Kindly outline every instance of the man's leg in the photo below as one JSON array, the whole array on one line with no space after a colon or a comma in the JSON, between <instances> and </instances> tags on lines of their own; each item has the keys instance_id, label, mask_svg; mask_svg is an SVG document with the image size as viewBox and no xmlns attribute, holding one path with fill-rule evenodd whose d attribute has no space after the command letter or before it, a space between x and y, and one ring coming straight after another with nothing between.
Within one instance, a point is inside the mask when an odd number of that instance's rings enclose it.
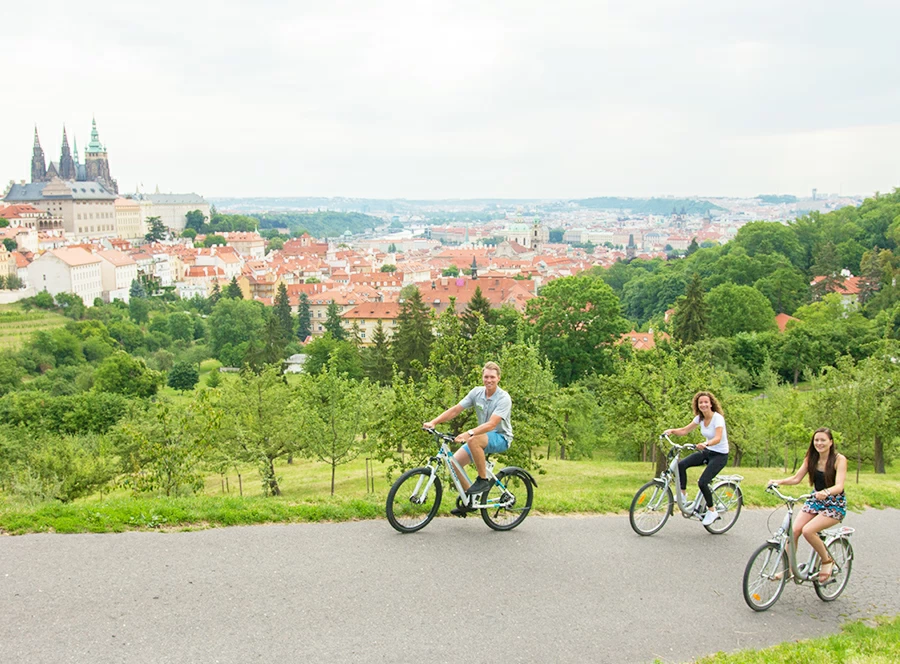
<instances>
[{"instance_id":1,"label":"man's leg","mask_svg":"<svg viewBox=\"0 0 900 664\"><path fill-rule=\"evenodd\" d=\"M463 446L458 449L454 455L454 458L459 465L464 469L469 464L474 461L467 451L465 446ZM471 484L465 474L460 474L459 477L460 482L464 491L468 489Z\"/></svg>"},{"instance_id":2,"label":"man's leg","mask_svg":"<svg viewBox=\"0 0 900 664\"><path fill-rule=\"evenodd\" d=\"M487 478L485 449L489 443L487 434L480 434L471 438L468 442L469 451L477 471L478 478L475 484L477 484L476 491L482 491L488 488L485 484Z\"/></svg>"}]
</instances>

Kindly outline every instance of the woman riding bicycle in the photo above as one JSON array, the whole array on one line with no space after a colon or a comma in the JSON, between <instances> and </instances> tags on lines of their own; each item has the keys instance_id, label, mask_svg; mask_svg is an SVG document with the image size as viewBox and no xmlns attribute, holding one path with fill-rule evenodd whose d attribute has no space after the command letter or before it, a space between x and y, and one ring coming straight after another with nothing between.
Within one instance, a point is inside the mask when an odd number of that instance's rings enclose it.
<instances>
[{"instance_id":1,"label":"woman riding bicycle","mask_svg":"<svg viewBox=\"0 0 900 664\"><path fill-rule=\"evenodd\" d=\"M793 534L795 547L801 533L822 559L818 582L823 585L831 576L834 563L818 533L841 522L846 514L846 499L844 491L844 484L847 468L847 458L836 452L831 430L823 427L815 431L803 463L793 476L782 480L770 480L769 485L797 485L808 473L810 485L814 487L815 493L805 503L800 514L794 519Z\"/></svg>"},{"instance_id":2,"label":"woman riding bicycle","mask_svg":"<svg viewBox=\"0 0 900 664\"><path fill-rule=\"evenodd\" d=\"M672 434L681 436L686 435L699 426L706 441L697 445L697 451L679 462L678 466L679 472L680 488L686 500L687 468L703 465L707 466L698 480L698 486L706 501L707 511L702 521L703 526L709 526L719 518L709 486L710 481L725 467L729 454L729 448L725 421L721 407L716 399L710 392L702 391L694 395L691 406L696 417L688 424L678 429L667 429L664 433L668 435Z\"/></svg>"}]
</instances>

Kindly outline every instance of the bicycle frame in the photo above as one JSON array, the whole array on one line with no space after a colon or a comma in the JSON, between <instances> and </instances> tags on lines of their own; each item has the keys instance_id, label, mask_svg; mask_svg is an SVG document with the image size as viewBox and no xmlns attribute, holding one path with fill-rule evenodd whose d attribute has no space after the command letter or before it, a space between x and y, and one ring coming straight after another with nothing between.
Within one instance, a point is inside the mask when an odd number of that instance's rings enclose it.
<instances>
[{"instance_id":1,"label":"bicycle frame","mask_svg":"<svg viewBox=\"0 0 900 664\"><path fill-rule=\"evenodd\" d=\"M791 573L790 578L798 585L810 580L817 579L819 556L815 550L811 550L808 560L804 563L798 564L797 559L798 547L793 536L794 505L798 502L804 501L815 494L810 493L795 497L786 496L779 491L777 485L771 485L765 490L776 495L785 502L787 511L781 525L772 537L766 540L779 547L778 556L786 549ZM824 541L826 548L839 539L849 538L856 529L845 526L838 525L820 531L819 535Z\"/></svg>"},{"instance_id":2,"label":"bicycle frame","mask_svg":"<svg viewBox=\"0 0 900 664\"><path fill-rule=\"evenodd\" d=\"M685 502L681 490L679 479L678 465L680 461L680 455L682 451L696 451L696 445L690 444L680 445L673 442L668 435L662 433L661 438L665 439L672 448L667 455L671 458L668 466L659 477L654 478L664 483L664 488L671 490L674 486L674 498L684 518L700 518L701 514L706 508L705 501L702 492L698 491L695 497L692 501ZM739 485L744 478L740 475L718 475L710 481L709 486L711 491L715 489L717 485L723 482L733 482Z\"/></svg>"},{"instance_id":3,"label":"bicycle frame","mask_svg":"<svg viewBox=\"0 0 900 664\"><path fill-rule=\"evenodd\" d=\"M501 496L495 499L490 499L484 504L477 502L480 496L467 494L460 480L460 475L464 475L469 480L464 468L455 460L447 442L455 440L453 436L432 430L425 429L441 442L437 455L430 457L425 466L431 470L425 487L420 486L426 477L422 476L416 486L414 495L420 496L423 502L434 482L441 464L445 467L455 487L462 505L472 509L485 509L510 506L514 500L506 493L506 485L492 473L495 465L493 461L486 459L486 477L502 489Z\"/></svg>"}]
</instances>

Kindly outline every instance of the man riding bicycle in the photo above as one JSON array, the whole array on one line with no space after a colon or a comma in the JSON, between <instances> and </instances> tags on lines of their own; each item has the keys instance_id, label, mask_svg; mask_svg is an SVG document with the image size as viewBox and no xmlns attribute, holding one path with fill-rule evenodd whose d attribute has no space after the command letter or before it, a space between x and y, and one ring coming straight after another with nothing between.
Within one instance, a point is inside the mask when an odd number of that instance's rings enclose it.
<instances>
[{"instance_id":1,"label":"man riding bicycle","mask_svg":"<svg viewBox=\"0 0 900 664\"><path fill-rule=\"evenodd\" d=\"M511 422L511 399L508 393L499 387L501 369L495 362L488 362L484 365L482 375L483 387L474 388L456 405L450 408L432 420L423 424L425 429L433 429L440 423L451 420L468 408L475 408L478 425L456 437L456 442L464 443L454 455L455 460L463 467L469 463L475 463L478 479L470 486L467 478L463 475L459 479L469 495L476 495L489 489L491 484L486 475L486 454L505 452L509 447L513 438ZM459 517L470 510L454 508L451 512Z\"/></svg>"}]
</instances>

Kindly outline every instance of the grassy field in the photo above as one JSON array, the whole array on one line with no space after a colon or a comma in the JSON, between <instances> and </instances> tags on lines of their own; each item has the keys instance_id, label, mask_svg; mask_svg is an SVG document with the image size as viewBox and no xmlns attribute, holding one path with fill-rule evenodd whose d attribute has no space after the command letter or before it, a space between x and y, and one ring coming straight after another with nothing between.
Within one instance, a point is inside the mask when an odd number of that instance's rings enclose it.
<instances>
[{"instance_id":1,"label":"grassy field","mask_svg":"<svg viewBox=\"0 0 900 664\"><path fill-rule=\"evenodd\" d=\"M748 650L728 654L720 653L696 660L696 664L807 664L811 662L834 664L893 664L900 661L900 616L877 618L872 625L862 621L844 624L840 634L810 640L788 643L757 651Z\"/></svg>"},{"instance_id":2,"label":"grassy field","mask_svg":"<svg viewBox=\"0 0 900 664\"><path fill-rule=\"evenodd\" d=\"M63 326L69 319L57 313L37 310L29 312L24 312L18 304L0 305L0 349L7 349L14 350L20 348L33 332L43 330L48 330Z\"/></svg>"},{"instance_id":3,"label":"grassy field","mask_svg":"<svg viewBox=\"0 0 900 664\"><path fill-rule=\"evenodd\" d=\"M28 505L0 495L0 531L12 534L31 532L114 532L139 529L185 529L272 522L325 521L384 518L384 502L391 483L386 476L386 466L374 460L369 462L369 473L374 479L374 492L367 492L367 461L361 458L337 468L334 497L330 491L330 466L301 458L275 466L282 495L274 498L262 497L260 480L254 467L243 468L240 477L234 471L226 476L208 475L202 495L173 498L159 497L135 497L123 490L83 499L70 504ZM636 489L653 476L651 464L597 460L564 461L544 460L536 473L535 514L626 513ZM853 475L848 483L851 509L900 507L900 473L894 468L886 476L863 472L858 486ZM782 468L744 468L727 470L745 476L742 486L747 507L775 507L780 503L763 491L767 479L788 475ZM446 514L454 504L453 495L446 491L440 513ZM797 486L797 495L806 489Z\"/></svg>"}]
</instances>

